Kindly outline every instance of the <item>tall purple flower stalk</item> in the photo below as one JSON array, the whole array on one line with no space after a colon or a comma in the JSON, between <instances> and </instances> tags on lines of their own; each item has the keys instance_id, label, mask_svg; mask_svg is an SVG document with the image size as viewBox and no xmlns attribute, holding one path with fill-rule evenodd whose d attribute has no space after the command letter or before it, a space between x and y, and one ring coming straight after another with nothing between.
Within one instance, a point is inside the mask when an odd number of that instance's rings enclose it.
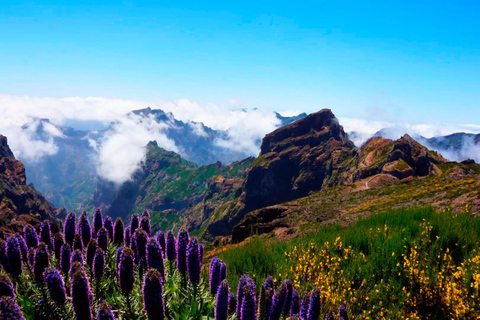
<instances>
[{"instance_id":1,"label":"tall purple flower stalk","mask_svg":"<svg viewBox=\"0 0 480 320\"><path fill-rule=\"evenodd\" d=\"M92 315L91 305L92 295L88 279L86 274L84 270L81 268L75 272L72 277L72 303L75 314L77 320L92 320Z\"/></svg>"},{"instance_id":2,"label":"tall purple flower stalk","mask_svg":"<svg viewBox=\"0 0 480 320\"><path fill-rule=\"evenodd\" d=\"M141 229L137 229L135 233L135 241L137 253L137 265L142 259L145 263L146 261L146 248L148 240L148 236L146 232L145 231Z\"/></svg>"},{"instance_id":3,"label":"tall purple flower stalk","mask_svg":"<svg viewBox=\"0 0 480 320\"><path fill-rule=\"evenodd\" d=\"M117 249L116 258L116 263L115 265L117 274L118 274L119 268L119 264L124 251L124 247L120 247Z\"/></svg>"},{"instance_id":4,"label":"tall purple flower stalk","mask_svg":"<svg viewBox=\"0 0 480 320\"><path fill-rule=\"evenodd\" d=\"M106 229L102 227L98 232L97 235L97 241L98 247L102 249L105 253L107 251L108 243L108 232Z\"/></svg>"},{"instance_id":5,"label":"tall purple flower stalk","mask_svg":"<svg viewBox=\"0 0 480 320\"><path fill-rule=\"evenodd\" d=\"M301 303L300 312L300 317L302 320L305 319L305 320L307 319L308 309L310 302L310 295L309 293L305 293L303 296Z\"/></svg>"},{"instance_id":6,"label":"tall purple flower stalk","mask_svg":"<svg viewBox=\"0 0 480 320\"><path fill-rule=\"evenodd\" d=\"M8 296L2 296L0 299L0 313L1 319L16 320L25 320L25 317L24 317L21 309L17 303L15 298Z\"/></svg>"},{"instance_id":7,"label":"tall purple flower stalk","mask_svg":"<svg viewBox=\"0 0 480 320\"><path fill-rule=\"evenodd\" d=\"M9 296L14 298L16 297L15 293L15 289L11 280L7 275L1 274L0 275L0 297L3 296Z\"/></svg>"},{"instance_id":8,"label":"tall purple flower stalk","mask_svg":"<svg viewBox=\"0 0 480 320\"><path fill-rule=\"evenodd\" d=\"M122 246L124 242L124 226L123 222L121 218L117 218L115 222L114 228L113 243L118 246Z\"/></svg>"},{"instance_id":9,"label":"tall purple flower stalk","mask_svg":"<svg viewBox=\"0 0 480 320\"><path fill-rule=\"evenodd\" d=\"M151 226L150 217L149 215L147 216L142 215L142 217L140 223L140 228L144 230L147 234L148 235L150 236L151 232Z\"/></svg>"},{"instance_id":10,"label":"tall purple flower stalk","mask_svg":"<svg viewBox=\"0 0 480 320\"><path fill-rule=\"evenodd\" d=\"M268 288L267 290L266 288L265 299L265 305L266 315L265 319L270 319L270 317L272 310L273 299L274 293L274 289L270 288Z\"/></svg>"},{"instance_id":11,"label":"tall purple flower stalk","mask_svg":"<svg viewBox=\"0 0 480 320\"><path fill-rule=\"evenodd\" d=\"M48 249L49 251L53 250L52 240L51 233L50 223L47 221L45 221L41 223L40 228L40 241L45 243L48 247Z\"/></svg>"},{"instance_id":12,"label":"tall purple flower stalk","mask_svg":"<svg viewBox=\"0 0 480 320\"><path fill-rule=\"evenodd\" d=\"M78 271L86 272L85 271L83 266L84 265L77 261L76 261L71 264L70 275L70 277L74 277L72 276Z\"/></svg>"},{"instance_id":13,"label":"tall purple flower stalk","mask_svg":"<svg viewBox=\"0 0 480 320\"><path fill-rule=\"evenodd\" d=\"M112 311L112 307L105 301L102 301L98 309L97 316L96 320L115 320L115 317Z\"/></svg>"},{"instance_id":14,"label":"tall purple flower stalk","mask_svg":"<svg viewBox=\"0 0 480 320\"><path fill-rule=\"evenodd\" d=\"M194 286L198 285L200 281L201 269L202 262L200 258L200 253L198 240L194 237L190 242L187 247L187 263L188 273L190 281Z\"/></svg>"},{"instance_id":15,"label":"tall purple flower stalk","mask_svg":"<svg viewBox=\"0 0 480 320\"><path fill-rule=\"evenodd\" d=\"M265 288L268 290L268 289L272 289L272 291L275 291L275 286L273 278L270 274L265 280L264 283Z\"/></svg>"},{"instance_id":16,"label":"tall purple flower stalk","mask_svg":"<svg viewBox=\"0 0 480 320\"><path fill-rule=\"evenodd\" d=\"M26 263L28 263L28 248L25 242L25 240L21 234L17 232L16 235L17 240L19 244L20 249L22 256L22 260Z\"/></svg>"},{"instance_id":17,"label":"tall purple flower stalk","mask_svg":"<svg viewBox=\"0 0 480 320\"><path fill-rule=\"evenodd\" d=\"M272 306L270 315L270 319L273 320L279 320L284 309L287 292L287 288L285 283L283 281L282 283L278 289L275 293L273 297Z\"/></svg>"},{"instance_id":18,"label":"tall purple flower stalk","mask_svg":"<svg viewBox=\"0 0 480 320\"><path fill-rule=\"evenodd\" d=\"M7 243L4 241L0 239L0 261L4 269L7 273L10 273L10 266L9 261L7 255Z\"/></svg>"},{"instance_id":19,"label":"tall purple flower stalk","mask_svg":"<svg viewBox=\"0 0 480 320\"><path fill-rule=\"evenodd\" d=\"M166 245L167 259L170 261L174 261L176 258L176 241L172 231L168 231L167 234Z\"/></svg>"},{"instance_id":20,"label":"tall purple flower stalk","mask_svg":"<svg viewBox=\"0 0 480 320\"><path fill-rule=\"evenodd\" d=\"M225 263L223 261L220 265L220 282L224 280L225 278L226 280L227 274L227 267Z\"/></svg>"},{"instance_id":21,"label":"tall purple flower stalk","mask_svg":"<svg viewBox=\"0 0 480 320\"><path fill-rule=\"evenodd\" d=\"M113 231L114 233L113 226L113 222L111 218L112 217L106 216L104 219L104 227L106 230L108 235L108 239L112 241L113 241Z\"/></svg>"},{"instance_id":22,"label":"tall purple flower stalk","mask_svg":"<svg viewBox=\"0 0 480 320\"><path fill-rule=\"evenodd\" d=\"M255 291L255 284L253 280L247 275L242 275L240 278L237 290L237 300L236 313L238 318L240 319L241 312L241 308L244 296L245 288L247 285Z\"/></svg>"},{"instance_id":23,"label":"tall purple flower stalk","mask_svg":"<svg viewBox=\"0 0 480 320\"><path fill-rule=\"evenodd\" d=\"M105 268L105 256L103 250L100 248L98 248L94 258L93 265L93 272L94 276L96 279L100 279L103 277Z\"/></svg>"},{"instance_id":24,"label":"tall purple flower stalk","mask_svg":"<svg viewBox=\"0 0 480 320\"><path fill-rule=\"evenodd\" d=\"M310 295L310 301L307 316L307 320L318 320L320 316L321 305L320 302L320 291L319 289L315 287L312 291Z\"/></svg>"},{"instance_id":25,"label":"tall purple flower stalk","mask_svg":"<svg viewBox=\"0 0 480 320\"><path fill-rule=\"evenodd\" d=\"M148 241L147 246L147 265L149 269L152 268L156 270L161 274L163 280L165 278L164 261L162 251L160 246L157 241L153 238L152 238Z\"/></svg>"},{"instance_id":26,"label":"tall purple flower stalk","mask_svg":"<svg viewBox=\"0 0 480 320\"><path fill-rule=\"evenodd\" d=\"M290 316L299 315L300 311L300 297L298 291L294 288L293 290L291 307L290 312Z\"/></svg>"},{"instance_id":27,"label":"tall purple flower stalk","mask_svg":"<svg viewBox=\"0 0 480 320\"><path fill-rule=\"evenodd\" d=\"M82 264L83 264L83 255L81 251L79 250L75 250L72 255L71 258L71 264L75 263L73 262L78 262Z\"/></svg>"},{"instance_id":28,"label":"tall purple flower stalk","mask_svg":"<svg viewBox=\"0 0 480 320\"><path fill-rule=\"evenodd\" d=\"M15 236L11 236L7 238L6 254L8 259L10 275L14 278L17 278L22 272L22 255L17 237Z\"/></svg>"},{"instance_id":29,"label":"tall purple flower stalk","mask_svg":"<svg viewBox=\"0 0 480 320\"><path fill-rule=\"evenodd\" d=\"M221 264L221 260L215 256L211 259L209 271L209 285L210 291L213 295L214 294L218 291L218 287L221 282L220 280Z\"/></svg>"},{"instance_id":30,"label":"tall purple flower stalk","mask_svg":"<svg viewBox=\"0 0 480 320\"><path fill-rule=\"evenodd\" d=\"M44 279L43 277L43 273L48 266L49 264L49 254L47 246L46 246L44 242L40 243L35 252L33 271L34 277L35 282L39 283L43 283Z\"/></svg>"},{"instance_id":31,"label":"tall purple flower stalk","mask_svg":"<svg viewBox=\"0 0 480 320\"><path fill-rule=\"evenodd\" d=\"M126 247L121 257L119 265L119 273L118 271L119 278L119 286L123 294L128 295L133 290L134 282L134 254L131 248Z\"/></svg>"},{"instance_id":32,"label":"tall purple flower stalk","mask_svg":"<svg viewBox=\"0 0 480 320\"><path fill-rule=\"evenodd\" d=\"M56 259L59 260L60 260L61 251L61 247L62 247L64 243L64 239L62 234L59 232L58 231L55 235L54 240L54 254Z\"/></svg>"},{"instance_id":33,"label":"tall purple flower stalk","mask_svg":"<svg viewBox=\"0 0 480 320\"><path fill-rule=\"evenodd\" d=\"M52 300L59 306L64 306L66 299L66 292L64 283L63 278L59 271L53 267L49 267L44 273L44 279L46 283L48 291Z\"/></svg>"},{"instance_id":34,"label":"tall purple flower stalk","mask_svg":"<svg viewBox=\"0 0 480 320\"><path fill-rule=\"evenodd\" d=\"M97 240L92 238L89 242L86 251L86 264L92 269L94 257L98 247L97 242Z\"/></svg>"},{"instance_id":35,"label":"tall purple flower stalk","mask_svg":"<svg viewBox=\"0 0 480 320\"><path fill-rule=\"evenodd\" d=\"M181 229L178 234L177 239L177 268L180 273L180 274L185 275L187 272L187 248L188 244L190 241L188 231L184 229Z\"/></svg>"},{"instance_id":36,"label":"tall purple flower stalk","mask_svg":"<svg viewBox=\"0 0 480 320\"><path fill-rule=\"evenodd\" d=\"M79 220L79 222L78 231L81 236L83 246L87 246L89 242L92 237L92 231L88 217L87 213L84 211L81 216Z\"/></svg>"},{"instance_id":37,"label":"tall purple flower stalk","mask_svg":"<svg viewBox=\"0 0 480 320\"><path fill-rule=\"evenodd\" d=\"M228 313L230 302L230 298L228 280L223 280L225 281L222 281L218 288L216 296L215 313L215 319L218 320L227 320L228 318Z\"/></svg>"},{"instance_id":38,"label":"tall purple flower stalk","mask_svg":"<svg viewBox=\"0 0 480 320\"><path fill-rule=\"evenodd\" d=\"M75 250L79 250L83 251L83 244L82 239L80 234L76 234L74 237L73 249Z\"/></svg>"},{"instance_id":39,"label":"tall purple flower stalk","mask_svg":"<svg viewBox=\"0 0 480 320\"><path fill-rule=\"evenodd\" d=\"M339 320L347 320L349 319L347 311L347 307L346 302L342 302L339 308Z\"/></svg>"},{"instance_id":40,"label":"tall purple flower stalk","mask_svg":"<svg viewBox=\"0 0 480 320\"><path fill-rule=\"evenodd\" d=\"M290 312L292 302L293 290L294 290L293 285L293 284L288 278L286 281L285 279L286 293L285 304L284 309L284 313L289 316Z\"/></svg>"},{"instance_id":41,"label":"tall purple flower stalk","mask_svg":"<svg viewBox=\"0 0 480 320\"><path fill-rule=\"evenodd\" d=\"M76 222L76 217L75 213L71 212L72 213L69 213L65 219L64 226L64 230L65 242L69 244L71 246L73 246L73 243L76 232L75 228Z\"/></svg>"},{"instance_id":42,"label":"tall purple flower stalk","mask_svg":"<svg viewBox=\"0 0 480 320\"><path fill-rule=\"evenodd\" d=\"M67 243L66 243L62 246L61 250L60 263L61 270L66 274L70 270L71 260L71 248L69 244Z\"/></svg>"},{"instance_id":43,"label":"tall purple flower stalk","mask_svg":"<svg viewBox=\"0 0 480 320\"><path fill-rule=\"evenodd\" d=\"M139 218L137 214L135 213L131 216L130 227L130 231L132 238L137 228L138 230L139 224Z\"/></svg>"},{"instance_id":44,"label":"tall purple flower stalk","mask_svg":"<svg viewBox=\"0 0 480 320\"><path fill-rule=\"evenodd\" d=\"M159 230L156 235L156 239L160 246L163 254L165 256L166 249L165 234L162 230Z\"/></svg>"},{"instance_id":45,"label":"tall purple flower stalk","mask_svg":"<svg viewBox=\"0 0 480 320\"><path fill-rule=\"evenodd\" d=\"M159 272L154 269L150 269L146 275L144 281L143 288L144 310L145 310L149 320L161 320L165 319L165 312L163 296L163 292L161 276Z\"/></svg>"},{"instance_id":46,"label":"tall purple flower stalk","mask_svg":"<svg viewBox=\"0 0 480 320\"><path fill-rule=\"evenodd\" d=\"M102 227L103 229L103 217L100 208L97 208L95 211L93 218L93 234L95 238L97 234L98 234L98 232Z\"/></svg>"},{"instance_id":47,"label":"tall purple flower stalk","mask_svg":"<svg viewBox=\"0 0 480 320\"><path fill-rule=\"evenodd\" d=\"M38 235L35 229L32 225L28 224L24 227L24 235L26 243L28 248L37 248L39 242L38 239Z\"/></svg>"},{"instance_id":48,"label":"tall purple flower stalk","mask_svg":"<svg viewBox=\"0 0 480 320\"><path fill-rule=\"evenodd\" d=\"M254 286L253 289L250 284L247 284L244 289L244 296L242 300L241 309L241 315L240 320L255 320L256 318L256 301L255 290Z\"/></svg>"},{"instance_id":49,"label":"tall purple flower stalk","mask_svg":"<svg viewBox=\"0 0 480 320\"><path fill-rule=\"evenodd\" d=\"M126 246L130 247L131 243L131 233L130 226L127 226L125 229L125 242Z\"/></svg>"}]
</instances>

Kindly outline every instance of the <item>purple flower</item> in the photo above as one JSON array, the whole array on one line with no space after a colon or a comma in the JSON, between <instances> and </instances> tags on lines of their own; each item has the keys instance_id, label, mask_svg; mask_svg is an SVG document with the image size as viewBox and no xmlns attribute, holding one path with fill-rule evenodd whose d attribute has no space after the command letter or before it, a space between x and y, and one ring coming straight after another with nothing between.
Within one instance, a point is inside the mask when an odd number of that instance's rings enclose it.
<instances>
[{"instance_id":1,"label":"purple flower","mask_svg":"<svg viewBox=\"0 0 480 320\"><path fill-rule=\"evenodd\" d=\"M265 296L265 310L266 315L265 319L270 319L271 312L272 308L274 291L270 288L266 289L265 287L266 291Z\"/></svg>"},{"instance_id":2,"label":"purple flower","mask_svg":"<svg viewBox=\"0 0 480 320\"><path fill-rule=\"evenodd\" d=\"M275 286L273 278L270 274L265 280L264 283L265 288L268 290L268 289L272 289L272 292L276 291L275 290Z\"/></svg>"},{"instance_id":3,"label":"purple flower","mask_svg":"<svg viewBox=\"0 0 480 320\"><path fill-rule=\"evenodd\" d=\"M146 247L148 239L148 235L145 231L141 229L137 229L137 230L134 235L135 240L134 241L136 246L137 254L136 258L138 258L137 264L140 260L146 261Z\"/></svg>"},{"instance_id":4,"label":"purple flower","mask_svg":"<svg viewBox=\"0 0 480 320\"><path fill-rule=\"evenodd\" d=\"M284 310L285 315L289 315L291 307L292 301L293 290L294 290L292 282L288 279L285 281L286 289L287 289L286 294Z\"/></svg>"},{"instance_id":5,"label":"purple flower","mask_svg":"<svg viewBox=\"0 0 480 320\"><path fill-rule=\"evenodd\" d=\"M97 280L102 278L104 274L105 264L105 256L103 250L100 248L98 248L94 258L93 265L93 270L94 276Z\"/></svg>"},{"instance_id":6,"label":"purple flower","mask_svg":"<svg viewBox=\"0 0 480 320\"><path fill-rule=\"evenodd\" d=\"M86 264L92 269L94 257L98 247L97 244L97 240L92 238L89 242L86 251Z\"/></svg>"},{"instance_id":7,"label":"purple flower","mask_svg":"<svg viewBox=\"0 0 480 320\"><path fill-rule=\"evenodd\" d=\"M117 249L116 260L116 271L118 274L119 268L119 264L124 251L124 247L120 247Z\"/></svg>"},{"instance_id":8,"label":"purple flower","mask_svg":"<svg viewBox=\"0 0 480 320\"><path fill-rule=\"evenodd\" d=\"M140 220L144 218L142 217L148 217L146 218L150 219L150 215L148 210L146 208L141 215L140 218Z\"/></svg>"},{"instance_id":9,"label":"purple flower","mask_svg":"<svg viewBox=\"0 0 480 320\"><path fill-rule=\"evenodd\" d=\"M104 219L104 228L107 230L108 238L109 239L112 241L113 241L113 223L111 217L107 216Z\"/></svg>"},{"instance_id":10,"label":"purple flower","mask_svg":"<svg viewBox=\"0 0 480 320\"><path fill-rule=\"evenodd\" d=\"M346 307L347 308L346 302L342 302L339 308L339 320L349 320Z\"/></svg>"},{"instance_id":11,"label":"purple flower","mask_svg":"<svg viewBox=\"0 0 480 320\"><path fill-rule=\"evenodd\" d=\"M210 291L213 295L214 294L218 291L218 287L221 282L220 280L221 264L221 260L215 256L211 259L209 271L209 281Z\"/></svg>"},{"instance_id":12,"label":"purple flower","mask_svg":"<svg viewBox=\"0 0 480 320\"><path fill-rule=\"evenodd\" d=\"M310 295L310 301L307 316L307 320L318 320L320 316L321 305L320 302L320 291L319 289L315 287L312 291Z\"/></svg>"},{"instance_id":13,"label":"purple flower","mask_svg":"<svg viewBox=\"0 0 480 320\"><path fill-rule=\"evenodd\" d=\"M80 234L76 234L74 237L73 249L75 250L79 250L83 251L83 246L82 239Z\"/></svg>"},{"instance_id":14,"label":"purple flower","mask_svg":"<svg viewBox=\"0 0 480 320\"><path fill-rule=\"evenodd\" d=\"M25 317L24 317L21 309L14 298L9 296L2 296L0 299L0 311L1 319L18 320L25 320Z\"/></svg>"},{"instance_id":15,"label":"purple flower","mask_svg":"<svg viewBox=\"0 0 480 320\"><path fill-rule=\"evenodd\" d=\"M255 287L254 280L250 279L248 275L242 275L240 278L237 291L237 302L236 313L238 318L241 319L240 317L241 313L241 309L244 296L245 288L248 284L255 292Z\"/></svg>"},{"instance_id":16,"label":"purple flower","mask_svg":"<svg viewBox=\"0 0 480 320\"><path fill-rule=\"evenodd\" d=\"M106 229L102 227L98 232L97 236L97 240L98 246L99 247L104 251L106 252L107 251L108 243L108 234Z\"/></svg>"},{"instance_id":17,"label":"purple flower","mask_svg":"<svg viewBox=\"0 0 480 320\"><path fill-rule=\"evenodd\" d=\"M0 261L3 267L8 274L10 271L10 266L9 261L7 255L7 243L4 241L0 239Z\"/></svg>"},{"instance_id":18,"label":"purple flower","mask_svg":"<svg viewBox=\"0 0 480 320\"><path fill-rule=\"evenodd\" d=\"M70 270L71 262L71 248L69 244L67 243L65 243L62 247L61 249L60 264L62 270L65 274Z\"/></svg>"},{"instance_id":19,"label":"purple flower","mask_svg":"<svg viewBox=\"0 0 480 320\"><path fill-rule=\"evenodd\" d=\"M225 278L226 280L227 274L227 268L226 264L222 262L220 265L220 282L224 280Z\"/></svg>"},{"instance_id":20,"label":"purple flower","mask_svg":"<svg viewBox=\"0 0 480 320\"><path fill-rule=\"evenodd\" d=\"M15 279L22 273L22 255L17 237L15 236L11 236L7 238L6 245L6 254L8 259L10 275Z\"/></svg>"},{"instance_id":21,"label":"purple flower","mask_svg":"<svg viewBox=\"0 0 480 320\"><path fill-rule=\"evenodd\" d=\"M132 237L131 242L131 249L133 250L134 254L134 260L137 264L139 260L140 260L138 256L138 254L136 242L136 238L134 237Z\"/></svg>"},{"instance_id":22,"label":"purple flower","mask_svg":"<svg viewBox=\"0 0 480 320\"><path fill-rule=\"evenodd\" d=\"M53 249L51 233L50 225L48 221L45 221L41 223L40 228L40 241L45 243L48 247L48 250L52 250Z\"/></svg>"},{"instance_id":23,"label":"purple flower","mask_svg":"<svg viewBox=\"0 0 480 320\"><path fill-rule=\"evenodd\" d=\"M23 237L20 233L17 232L15 236L16 236L19 246L22 256L22 260L25 262L29 262L27 261L28 257L28 248Z\"/></svg>"},{"instance_id":24,"label":"purple flower","mask_svg":"<svg viewBox=\"0 0 480 320\"><path fill-rule=\"evenodd\" d=\"M125 248L120 260L119 267L119 285L121 290L123 294L127 295L133 290L134 280L134 253L129 247Z\"/></svg>"},{"instance_id":25,"label":"purple flower","mask_svg":"<svg viewBox=\"0 0 480 320\"><path fill-rule=\"evenodd\" d=\"M292 300L290 312L291 316L295 315L299 315L300 311L300 297L298 292L294 287L293 289Z\"/></svg>"},{"instance_id":26,"label":"purple flower","mask_svg":"<svg viewBox=\"0 0 480 320\"><path fill-rule=\"evenodd\" d=\"M303 296L301 304L300 313L300 318L305 320L307 319L308 309L310 302L310 295L309 293L305 293Z\"/></svg>"},{"instance_id":27,"label":"purple flower","mask_svg":"<svg viewBox=\"0 0 480 320\"><path fill-rule=\"evenodd\" d=\"M83 255L81 251L79 250L75 250L72 255L71 258L71 264L73 264L75 262L80 262L78 263L83 264Z\"/></svg>"},{"instance_id":28,"label":"purple flower","mask_svg":"<svg viewBox=\"0 0 480 320\"><path fill-rule=\"evenodd\" d=\"M148 216L143 216L143 214L140 223L140 228L144 230L147 234L148 235L150 236L151 232L151 228L150 217Z\"/></svg>"},{"instance_id":29,"label":"purple flower","mask_svg":"<svg viewBox=\"0 0 480 320\"><path fill-rule=\"evenodd\" d=\"M143 288L144 310L145 310L149 320L163 320L165 317L165 313L163 295L163 291L160 273L154 269L150 269L147 274L144 281Z\"/></svg>"},{"instance_id":30,"label":"purple flower","mask_svg":"<svg viewBox=\"0 0 480 320\"><path fill-rule=\"evenodd\" d=\"M49 256L48 247L43 242L39 244L39 245L35 252L34 263L33 269L34 277L35 282L39 283L43 283L44 279L43 277L43 273L48 266L49 264Z\"/></svg>"},{"instance_id":31,"label":"purple flower","mask_svg":"<svg viewBox=\"0 0 480 320\"><path fill-rule=\"evenodd\" d=\"M114 229L113 241L115 245L120 246L122 246L124 241L124 226L123 222L121 218L117 218L115 222Z\"/></svg>"},{"instance_id":32,"label":"purple flower","mask_svg":"<svg viewBox=\"0 0 480 320\"><path fill-rule=\"evenodd\" d=\"M62 245L63 247L64 241L62 234L59 232L58 231L55 235L54 240L54 254L56 259L59 260L60 260L61 250Z\"/></svg>"},{"instance_id":33,"label":"purple flower","mask_svg":"<svg viewBox=\"0 0 480 320\"><path fill-rule=\"evenodd\" d=\"M102 301L99 307L97 315L97 320L116 320L112 311L112 307L105 301Z\"/></svg>"},{"instance_id":34,"label":"purple flower","mask_svg":"<svg viewBox=\"0 0 480 320\"><path fill-rule=\"evenodd\" d=\"M85 272L83 265L83 264L79 263L81 262L76 261L71 264L70 274L71 278L77 271L80 271Z\"/></svg>"},{"instance_id":35,"label":"purple flower","mask_svg":"<svg viewBox=\"0 0 480 320\"><path fill-rule=\"evenodd\" d=\"M197 239L193 238L190 242L187 247L187 263L188 273L190 281L194 286L198 285L200 281L201 269L202 262L200 258L199 244Z\"/></svg>"},{"instance_id":36,"label":"purple flower","mask_svg":"<svg viewBox=\"0 0 480 320\"><path fill-rule=\"evenodd\" d=\"M165 256L166 245L165 238L165 233L161 230L159 231L158 231L156 235L156 239L160 246L163 254Z\"/></svg>"},{"instance_id":37,"label":"purple flower","mask_svg":"<svg viewBox=\"0 0 480 320\"><path fill-rule=\"evenodd\" d=\"M229 289L228 282L229 281L225 280L219 285L218 290L216 295L215 314L215 319L218 320L227 320L228 318L228 314L230 299Z\"/></svg>"},{"instance_id":38,"label":"purple flower","mask_svg":"<svg viewBox=\"0 0 480 320\"><path fill-rule=\"evenodd\" d=\"M335 319L334 315L330 312L326 314L326 318L324 319L329 320L335 320Z\"/></svg>"},{"instance_id":39,"label":"purple flower","mask_svg":"<svg viewBox=\"0 0 480 320\"><path fill-rule=\"evenodd\" d=\"M273 297L271 312L270 317L271 320L279 320L284 309L287 292L287 288L285 282L282 282L282 283L278 289L275 293Z\"/></svg>"},{"instance_id":40,"label":"purple flower","mask_svg":"<svg viewBox=\"0 0 480 320\"><path fill-rule=\"evenodd\" d=\"M103 229L103 217L100 208L97 208L95 211L93 218L93 230L94 238L98 233L98 232L102 227Z\"/></svg>"},{"instance_id":41,"label":"purple flower","mask_svg":"<svg viewBox=\"0 0 480 320\"><path fill-rule=\"evenodd\" d=\"M15 293L15 289L11 280L7 275L0 274L0 297L5 296L9 296L13 298L17 297L16 296Z\"/></svg>"},{"instance_id":42,"label":"purple flower","mask_svg":"<svg viewBox=\"0 0 480 320\"><path fill-rule=\"evenodd\" d=\"M79 222L78 231L81 236L82 240L83 246L87 246L89 242L92 237L92 231L88 217L86 211L84 211L81 216Z\"/></svg>"},{"instance_id":43,"label":"purple flower","mask_svg":"<svg viewBox=\"0 0 480 320\"><path fill-rule=\"evenodd\" d=\"M148 241L147 246L147 264L149 269L152 268L158 271L161 275L164 280L165 276L164 263L162 251L159 244L158 243L154 238L152 238Z\"/></svg>"},{"instance_id":44,"label":"purple flower","mask_svg":"<svg viewBox=\"0 0 480 320\"><path fill-rule=\"evenodd\" d=\"M255 288L250 286L250 284L247 284L244 289L244 296L242 300L241 311L241 315L240 320L255 320L256 318L256 314L255 309L256 305Z\"/></svg>"},{"instance_id":45,"label":"purple flower","mask_svg":"<svg viewBox=\"0 0 480 320\"><path fill-rule=\"evenodd\" d=\"M167 259L170 261L172 261L176 259L176 241L172 231L168 231L167 234L166 245Z\"/></svg>"},{"instance_id":46,"label":"purple flower","mask_svg":"<svg viewBox=\"0 0 480 320\"><path fill-rule=\"evenodd\" d=\"M76 270L72 277L72 303L75 314L77 320L91 320L92 318L91 304L92 296L88 279L86 274L82 267L81 269Z\"/></svg>"},{"instance_id":47,"label":"purple flower","mask_svg":"<svg viewBox=\"0 0 480 320\"><path fill-rule=\"evenodd\" d=\"M133 237L134 234L137 229L138 229L139 225L139 219L137 214L135 212L131 217L130 228L131 236Z\"/></svg>"},{"instance_id":48,"label":"purple flower","mask_svg":"<svg viewBox=\"0 0 480 320\"><path fill-rule=\"evenodd\" d=\"M34 227L29 224L27 224L24 228L24 232L25 240L27 244L28 248L37 248L38 244L38 235Z\"/></svg>"},{"instance_id":49,"label":"purple flower","mask_svg":"<svg viewBox=\"0 0 480 320\"><path fill-rule=\"evenodd\" d=\"M125 240L126 246L130 247L131 243L131 232L130 227L129 225L126 229L125 227Z\"/></svg>"},{"instance_id":50,"label":"purple flower","mask_svg":"<svg viewBox=\"0 0 480 320\"><path fill-rule=\"evenodd\" d=\"M69 213L65 220L64 226L64 230L65 242L67 243L71 246L73 246L73 243L76 232L75 229L76 221L76 217L75 213L71 212L72 213Z\"/></svg>"},{"instance_id":51,"label":"purple flower","mask_svg":"<svg viewBox=\"0 0 480 320\"><path fill-rule=\"evenodd\" d=\"M51 299L59 306L63 306L65 302L66 298L66 293L63 279L59 271L53 267L49 267L44 273L44 277Z\"/></svg>"},{"instance_id":52,"label":"purple flower","mask_svg":"<svg viewBox=\"0 0 480 320\"><path fill-rule=\"evenodd\" d=\"M190 241L188 231L182 228L179 232L177 238L177 268L179 272L183 275L186 274L187 270L187 248L188 244Z\"/></svg>"}]
</instances>

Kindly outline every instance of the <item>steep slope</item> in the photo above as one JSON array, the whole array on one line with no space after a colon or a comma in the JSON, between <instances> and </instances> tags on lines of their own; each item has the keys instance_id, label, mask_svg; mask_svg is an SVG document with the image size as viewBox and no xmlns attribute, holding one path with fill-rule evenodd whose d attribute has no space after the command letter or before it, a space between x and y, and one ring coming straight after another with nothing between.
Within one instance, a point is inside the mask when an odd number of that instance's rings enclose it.
<instances>
[{"instance_id":1,"label":"steep slope","mask_svg":"<svg viewBox=\"0 0 480 320\"><path fill-rule=\"evenodd\" d=\"M31 187L26 184L26 178L24 165L20 161L16 160L8 145L6 136L0 135L0 232L4 235L21 230L27 222L35 226L45 219L49 220L55 224L58 223L57 216L64 216L65 210L56 209L39 193Z\"/></svg>"}]
</instances>

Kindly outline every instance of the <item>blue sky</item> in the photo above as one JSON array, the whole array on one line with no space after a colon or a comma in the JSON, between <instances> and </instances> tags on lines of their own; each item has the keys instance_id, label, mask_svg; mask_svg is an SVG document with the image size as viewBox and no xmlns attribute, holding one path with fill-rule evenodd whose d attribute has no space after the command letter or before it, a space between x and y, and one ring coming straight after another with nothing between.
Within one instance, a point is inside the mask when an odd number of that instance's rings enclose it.
<instances>
[{"instance_id":1,"label":"blue sky","mask_svg":"<svg viewBox=\"0 0 480 320\"><path fill-rule=\"evenodd\" d=\"M147 101L169 101L184 97L200 103L214 103L225 108L232 107L262 108L268 110L294 110L312 112L325 107L332 109L338 116L419 123L480 123L480 24L478 17L480 1L311 1L298 2L290 1L210 1L204 3L194 1L63 1L14 1L2 0L0 6L0 94L19 96L51 97L90 96Z\"/></svg>"}]
</instances>

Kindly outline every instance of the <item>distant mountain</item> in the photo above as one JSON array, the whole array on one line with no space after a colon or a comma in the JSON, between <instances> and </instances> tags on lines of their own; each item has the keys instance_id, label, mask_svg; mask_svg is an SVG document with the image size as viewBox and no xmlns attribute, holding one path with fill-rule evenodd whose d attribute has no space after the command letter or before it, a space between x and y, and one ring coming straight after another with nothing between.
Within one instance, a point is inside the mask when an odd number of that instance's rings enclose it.
<instances>
[{"instance_id":1,"label":"distant mountain","mask_svg":"<svg viewBox=\"0 0 480 320\"><path fill-rule=\"evenodd\" d=\"M31 186L27 185L27 180L24 165L18 160L16 160L8 145L6 136L0 135L0 232L2 236L23 230L23 226L28 223L38 227L40 221L47 220L51 221L57 230L60 223L57 217L63 217L66 211L57 209L50 203L38 192Z\"/></svg>"}]
</instances>

